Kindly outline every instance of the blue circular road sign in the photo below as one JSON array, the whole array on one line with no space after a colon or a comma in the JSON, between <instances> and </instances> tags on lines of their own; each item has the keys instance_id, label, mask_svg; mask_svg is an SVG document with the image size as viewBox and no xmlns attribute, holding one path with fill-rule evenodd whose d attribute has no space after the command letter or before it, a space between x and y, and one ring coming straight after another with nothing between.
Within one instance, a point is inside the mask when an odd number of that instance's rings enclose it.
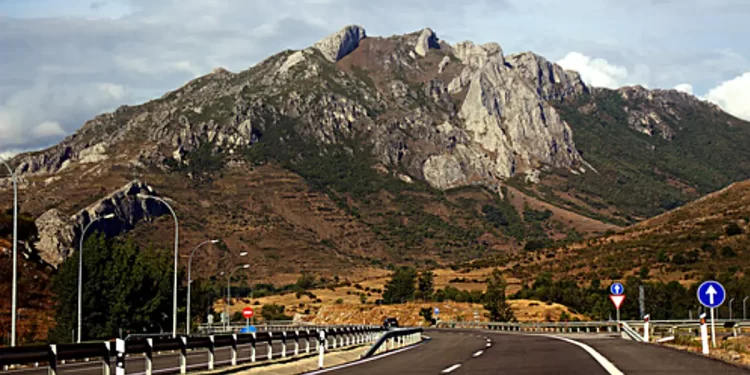
<instances>
[{"instance_id":1,"label":"blue circular road sign","mask_svg":"<svg viewBox=\"0 0 750 375\"><path fill-rule=\"evenodd\" d=\"M698 287L697 291L697 295L699 302L708 308L714 308L720 306L724 302L726 297L726 293L724 287L719 283L715 281L705 281Z\"/></svg>"},{"instance_id":2,"label":"blue circular road sign","mask_svg":"<svg viewBox=\"0 0 750 375\"><path fill-rule=\"evenodd\" d=\"M435 307L434 310L434 314L437 315L438 315L440 310L438 309L440 308Z\"/></svg>"},{"instance_id":3,"label":"blue circular road sign","mask_svg":"<svg viewBox=\"0 0 750 375\"><path fill-rule=\"evenodd\" d=\"M620 283L614 283L610 286L610 290L611 294L618 295L623 294L624 292L624 286Z\"/></svg>"}]
</instances>

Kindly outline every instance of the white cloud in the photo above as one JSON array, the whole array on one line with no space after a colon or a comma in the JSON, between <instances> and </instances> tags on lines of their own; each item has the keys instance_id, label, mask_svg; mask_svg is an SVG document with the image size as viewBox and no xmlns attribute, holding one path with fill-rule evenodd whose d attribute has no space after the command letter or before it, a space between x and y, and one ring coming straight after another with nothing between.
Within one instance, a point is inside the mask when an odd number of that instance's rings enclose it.
<instances>
[{"instance_id":1,"label":"white cloud","mask_svg":"<svg viewBox=\"0 0 750 375\"><path fill-rule=\"evenodd\" d=\"M684 92L689 94L693 94L693 87L691 84L687 83L682 83L675 86L674 89L678 91Z\"/></svg>"},{"instance_id":2,"label":"white cloud","mask_svg":"<svg viewBox=\"0 0 750 375\"><path fill-rule=\"evenodd\" d=\"M66 133L58 122L54 121L45 121L34 127L31 132L35 137L41 138L55 136L64 136Z\"/></svg>"},{"instance_id":3,"label":"white cloud","mask_svg":"<svg viewBox=\"0 0 750 375\"><path fill-rule=\"evenodd\" d=\"M712 89L706 94L705 98L710 101L718 105L727 112L737 117L750 121L750 71L730 80L724 82Z\"/></svg>"},{"instance_id":4,"label":"white cloud","mask_svg":"<svg viewBox=\"0 0 750 375\"><path fill-rule=\"evenodd\" d=\"M601 58L592 58L577 52L570 52L563 58L556 63L568 70L573 70L579 72L583 81L592 86L598 87L617 88L625 84L628 77L628 72L625 67L612 64L606 60Z\"/></svg>"}]
</instances>

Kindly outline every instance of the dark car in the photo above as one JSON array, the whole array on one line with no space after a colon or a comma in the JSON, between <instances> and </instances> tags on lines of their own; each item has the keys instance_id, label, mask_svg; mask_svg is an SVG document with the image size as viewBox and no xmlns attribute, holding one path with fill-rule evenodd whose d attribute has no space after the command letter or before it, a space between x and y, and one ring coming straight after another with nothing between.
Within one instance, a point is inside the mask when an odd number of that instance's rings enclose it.
<instances>
[{"instance_id":1,"label":"dark car","mask_svg":"<svg viewBox=\"0 0 750 375\"><path fill-rule=\"evenodd\" d=\"M383 325L384 328L397 328L399 327L397 318L389 317L384 320Z\"/></svg>"}]
</instances>

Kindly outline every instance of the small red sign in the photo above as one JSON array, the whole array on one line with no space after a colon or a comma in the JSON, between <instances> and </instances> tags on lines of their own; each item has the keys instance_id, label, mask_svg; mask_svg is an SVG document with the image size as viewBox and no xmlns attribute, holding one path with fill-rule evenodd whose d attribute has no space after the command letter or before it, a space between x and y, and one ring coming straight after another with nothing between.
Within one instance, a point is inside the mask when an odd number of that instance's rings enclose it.
<instances>
[{"instance_id":1,"label":"small red sign","mask_svg":"<svg viewBox=\"0 0 750 375\"><path fill-rule=\"evenodd\" d=\"M623 294L620 294L616 295L610 295L610 298L613 303L617 309L619 309L623 302L625 298L625 295Z\"/></svg>"},{"instance_id":2,"label":"small red sign","mask_svg":"<svg viewBox=\"0 0 750 375\"><path fill-rule=\"evenodd\" d=\"M248 319L251 318L254 314L254 312L252 308L250 307L245 307L242 312L244 317Z\"/></svg>"}]
</instances>

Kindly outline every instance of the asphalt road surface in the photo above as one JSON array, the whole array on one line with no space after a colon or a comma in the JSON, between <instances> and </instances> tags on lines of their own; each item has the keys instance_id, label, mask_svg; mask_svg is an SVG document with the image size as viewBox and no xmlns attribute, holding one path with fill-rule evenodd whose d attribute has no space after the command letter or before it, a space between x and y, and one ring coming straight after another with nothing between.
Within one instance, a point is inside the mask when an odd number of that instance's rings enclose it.
<instances>
[{"instance_id":1,"label":"asphalt road surface","mask_svg":"<svg viewBox=\"0 0 750 375\"><path fill-rule=\"evenodd\" d=\"M750 371L692 354L646 344L637 343L606 335L567 335L573 342L541 335L527 335L487 332L475 330L459 331L439 330L424 333L432 339L417 347L368 362L327 372L332 375L355 374L504 374L521 375L530 374L639 375L643 374L718 375L750 374ZM578 345L587 345L594 355ZM606 364L600 363L594 356L599 356Z\"/></svg>"},{"instance_id":2,"label":"asphalt road surface","mask_svg":"<svg viewBox=\"0 0 750 375\"><path fill-rule=\"evenodd\" d=\"M63 365L58 365L58 375L102 375L102 361L97 359L90 362L70 363ZM180 360L178 353L167 353L155 356L153 366L153 374L179 373ZM188 352L187 372L206 370L208 362L208 352L204 350ZM135 375L144 374L146 362L144 357L140 355L134 355L126 358L126 373ZM216 367L228 365L231 361L231 348L217 348L215 354ZM47 366L37 368L28 368L4 372L2 374L17 375L48 375ZM251 345L239 345L238 350L238 363L248 363L251 358ZM256 346L256 361L264 361L268 359L267 343L261 343ZM281 343L275 343L272 350L274 359L280 358L282 349ZM294 355L294 344L291 340L287 345L287 356ZM304 340L300 340L300 353L304 353L305 347ZM111 374L115 375L114 358L111 360ZM316 340L311 341L311 352L315 351Z\"/></svg>"}]
</instances>

